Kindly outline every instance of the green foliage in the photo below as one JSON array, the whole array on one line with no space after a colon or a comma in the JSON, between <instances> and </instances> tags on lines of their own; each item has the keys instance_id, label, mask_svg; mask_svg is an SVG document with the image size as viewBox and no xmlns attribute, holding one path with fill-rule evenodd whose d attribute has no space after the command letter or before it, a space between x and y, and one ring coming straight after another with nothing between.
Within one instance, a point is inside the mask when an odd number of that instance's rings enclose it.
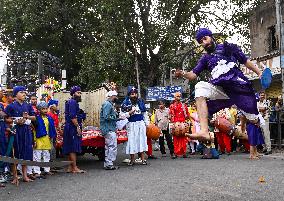
<instances>
[{"instance_id":1,"label":"green foliage","mask_svg":"<svg viewBox=\"0 0 284 201\"><path fill-rule=\"evenodd\" d=\"M135 57L136 52L140 70L140 78L143 86L159 85L162 73L170 67L180 66L182 55L177 56L177 51L186 47L195 47L193 42L195 31L198 27L207 25L216 26L217 30L230 36L239 32L247 39L249 35L248 26L248 13L253 7L261 2L260 0L233 0L227 1L209 0L126 0L25 0L2 0L0 7L0 42L9 49L32 50L43 50L62 58L64 65L68 72L69 83L81 83L86 89L94 89L101 83L105 81L115 81L122 85L136 84ZM197 55L188 62L188 68L196 63ZM248 49L247 43L246 41L244 46Z\"/></svg>"}]
</instances>

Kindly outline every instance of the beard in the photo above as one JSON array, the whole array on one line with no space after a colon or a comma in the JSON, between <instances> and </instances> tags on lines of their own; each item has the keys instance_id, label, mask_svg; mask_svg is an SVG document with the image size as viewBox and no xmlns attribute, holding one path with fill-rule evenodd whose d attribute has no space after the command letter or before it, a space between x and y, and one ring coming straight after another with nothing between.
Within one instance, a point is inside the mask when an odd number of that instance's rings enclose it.
<instances>
[{"instance_id":1,"label":"beard","mask_svg":"<svg viewBox=\"0 0 284 201\"><path fill-rule=\"evenodd\" d=\"M131 97L130 99L132 103L135 103L133 104L137 103L138 97Z\"/></svg>"},{"instance_id":2,"label":"beard","mask_svg":"<svg viewBox=\"0 0 284 201\"><path fill-rule=\"evenodd\" d=\"M82 101L81 96L74 96L74 100L76 100L76 102L81 102Z\"/></svg>"},{"instance_id":3,"label":"beard","mask_svg":"<svg viewBox=\"0 0 284 201\"><path fill-rule=\"evenodd\" d=\"M212 39L211 43L205 46L204 49L205 49L208 54L209 52L209 54L214 52L216 48L216 44L214 40Z\"/></svg>"}]
</instances>

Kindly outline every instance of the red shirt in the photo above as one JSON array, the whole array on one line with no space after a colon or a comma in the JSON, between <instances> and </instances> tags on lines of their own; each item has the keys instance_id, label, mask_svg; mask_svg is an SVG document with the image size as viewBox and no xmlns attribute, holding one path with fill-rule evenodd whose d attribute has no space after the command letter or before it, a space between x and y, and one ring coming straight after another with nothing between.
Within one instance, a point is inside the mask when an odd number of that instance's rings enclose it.
<instances>
[{"instance_id":1,"label":"red shirt","mask_svg":"<svg viewBox=\"0 0 284 201\"><path fill-rule=\"evenodd\" d=\"M57 129L59 126L59 119L57 114L55 113L48 112L48 115L54 120L54 124Z\"/></svg>"},{"instance_id":2,"label":"red shirt","mask_svg":"<svg viewBox=\"0 0 284 201\"><path fill-rule=\"evenodd\" d=\"M176 102L176 101L170 105L170 112L171 118L171 122L185 122L186 118L189 117L189 113L186 105L181 103L182 102Z\"/></svg>"},{"instance_id":3,"label":"red shirt","mask_svg":"<svg viewBox=\"0 0 284 201\"><path fill-rule=\"evenodd\" d=\"M39 112L36 106L34 105L32 105L32 107L36 115L39 115Z\"/></svg>"}]
</instances>

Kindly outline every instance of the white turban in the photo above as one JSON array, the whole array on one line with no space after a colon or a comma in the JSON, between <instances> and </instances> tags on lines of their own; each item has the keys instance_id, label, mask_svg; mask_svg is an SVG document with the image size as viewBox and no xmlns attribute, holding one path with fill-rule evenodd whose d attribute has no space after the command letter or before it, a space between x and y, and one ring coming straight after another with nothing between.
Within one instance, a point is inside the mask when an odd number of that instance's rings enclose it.
<instances>
[{"instance_id":1,"label":"white turban","mask_svg":"<svg viewBox=\"0 0 284 201\"><path fill-rule=\"evenodd\" d=\"M115 91L108 91L106 95L107 98L113 96L117 96L119 94Z\"/></svg>"}]
</instances>

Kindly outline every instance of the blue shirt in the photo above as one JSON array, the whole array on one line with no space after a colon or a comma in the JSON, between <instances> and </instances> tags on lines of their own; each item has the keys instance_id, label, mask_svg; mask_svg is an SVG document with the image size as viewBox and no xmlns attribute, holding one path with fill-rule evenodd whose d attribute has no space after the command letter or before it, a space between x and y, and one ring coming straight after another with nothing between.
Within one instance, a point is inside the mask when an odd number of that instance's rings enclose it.
<instances>
[{"instance_id":1,"label":"blue shirt","mask_svg":"<svg viewBox=\"0 0 284 201\"><path fill-rule=\"evenodd\" d=\"M103 103L100 114L100 128L102 132L103 135L105 135L109 132L111 131L115 132L116 130L117 113L115 110L113 105L111 101L107 100Z\"/></svg>"},{"instance_id":2,"label":"blue shirt","mask_svg":"<svg viewBox=\"0 0 284 201\"><path fill-rule=\"evenodd\" d=\"M8 105L5 109L5 113L10 117L23 117L23 113L26 112L31 116L35 116L35 113L31 105L25 102L21 104L17 101L14 101L14 102Z\"/></svg>"}]
</instances>

